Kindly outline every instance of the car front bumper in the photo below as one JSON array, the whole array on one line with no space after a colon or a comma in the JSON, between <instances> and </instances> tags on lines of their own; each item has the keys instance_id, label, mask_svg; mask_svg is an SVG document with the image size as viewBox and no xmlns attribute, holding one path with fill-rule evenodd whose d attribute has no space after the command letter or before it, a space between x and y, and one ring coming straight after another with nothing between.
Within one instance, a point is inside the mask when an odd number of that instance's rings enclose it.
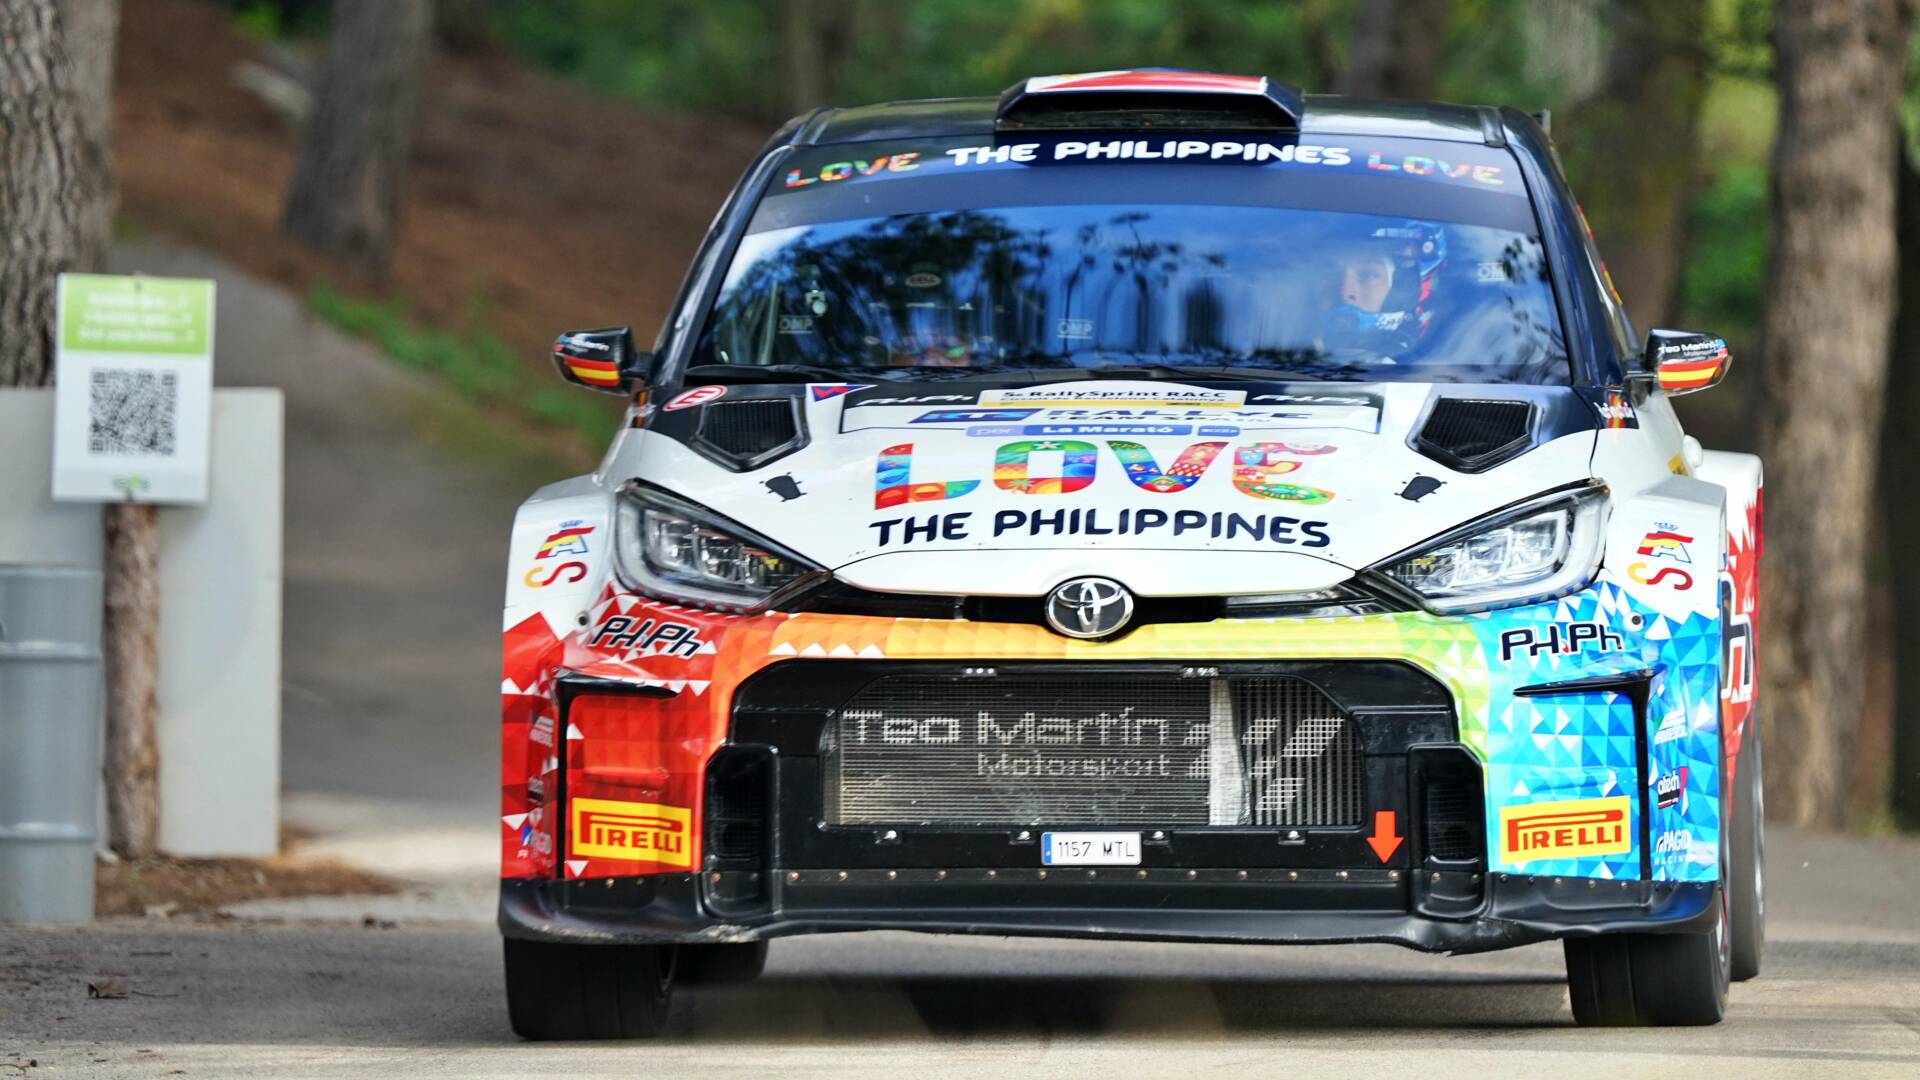
<instances>
[{"instance_id":1,"label":"car front bumper","mask_svg":"<svg viewBox=\"0 0 1920 1080\"><path fill-rule=\"evenodd\" d=\"M1653 623L1605 581L1571 598L1483 615L1443 618L1420 613L1145 626L1118 642L1068 642L1036 626L843 616L718 616L611 593L576 632L550 646L509 642L509 685L503 785L505 836L500 925L509 936L572 940L702 942L864 929L1241 942L1390 942L1433 951L1477 951L1590 932L1706 930L1716 911L1720 739L1717 627ZM1336 703L1354 731L1359 805L1333 824L1166 822L1138 810L1128 820L848 815L831 806L833 725L862 687L893 676L1162 682L1276 679L1311 683ZM1037 849L1044 830L1138 829L1143 845L1138 865L1045 867ZM1533 829L1534 818L1596 813L1613 815L1604 837L1575 826ZM625 850L593 840L600 812L610 814Z\"/></svg>"}]
</instances>

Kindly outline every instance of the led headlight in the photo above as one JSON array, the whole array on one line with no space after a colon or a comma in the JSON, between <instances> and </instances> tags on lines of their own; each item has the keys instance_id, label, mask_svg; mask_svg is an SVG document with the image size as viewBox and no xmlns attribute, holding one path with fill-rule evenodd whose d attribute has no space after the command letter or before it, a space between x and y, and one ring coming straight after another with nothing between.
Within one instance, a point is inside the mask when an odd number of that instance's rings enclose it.
<instances>
[{"instance_id":1,"label":"led headlight","mask_svg":"<svg viewBox=\"0 0 1920 1080\"><path fill-rule=\"evenodd\" d=\"M1592 579L1601 555L1607 489L1589 484L1575 491L1554 493L1519 504L1435 538L1412 550L1396 554L1371 570L1417 595L1428 609L1441 612L1462 612L1553 598L1580 589Z\"/></svg>"},{"instance_id":2,"label":"led headlight","mask_svg":"<svg viewBox=\"0 0 1920 1080\"><path fill-rule=\"evenodd\" d=\"M629 485L619 495L615 539L615 570L623 584L633 591L692 605L734 611L754 611L766 608L775 597L805 588L825 573L819 567L693 504L644 487Z\"/></svg>"}]
</instances>

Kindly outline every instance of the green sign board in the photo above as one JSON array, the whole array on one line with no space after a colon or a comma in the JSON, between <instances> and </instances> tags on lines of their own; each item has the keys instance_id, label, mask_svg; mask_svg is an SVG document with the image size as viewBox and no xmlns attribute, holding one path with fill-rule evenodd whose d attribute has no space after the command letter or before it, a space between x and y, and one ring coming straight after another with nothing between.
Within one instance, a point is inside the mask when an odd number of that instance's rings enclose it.
<instances>
[{"instance_id":1,"label":"green sign board","mask_svg":"<svg viewBox=\"0 0 1920 1080\"><path fill-rule=\"evenodd\" d=\"M55 500L200 504L208 498L212 413L215 283L207 280L64 274L58 279L58 301L52 493Z\"/></svg>"},{"instance_id":2,"label":"green sign board","mask_svg":"<svg viewBox=\"0 0 1920 1080\"><path fill-rule=\"evenodd\" d=\"M214 289L210 281L76 274L62 275L63 296L60 311L60 344L63 349L76 352L153 354L210 358Z\"/></svg>"}]
</instances>

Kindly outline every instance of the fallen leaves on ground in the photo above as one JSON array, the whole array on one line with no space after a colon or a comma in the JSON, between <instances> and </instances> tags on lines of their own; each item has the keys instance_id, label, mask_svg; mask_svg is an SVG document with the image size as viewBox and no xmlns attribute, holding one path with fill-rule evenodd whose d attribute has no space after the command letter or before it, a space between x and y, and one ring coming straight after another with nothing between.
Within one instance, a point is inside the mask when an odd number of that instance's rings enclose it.
<instances>
[{"instance_id":1,"label":"fallen leaves on ground","mask_svg":"<svg viewBox=\"0 0 1920 1080\"><path fill-rule=\"evenodd\" d=\"M400 891L391 879L328 860L306 859L284 849L280 855L265 859L220 858L208 859L161 856L96 864L96 916L144 915L150 918L212 914L226 906L244 901L290 897L390 895Z\"/></svg>"}]
</instances>

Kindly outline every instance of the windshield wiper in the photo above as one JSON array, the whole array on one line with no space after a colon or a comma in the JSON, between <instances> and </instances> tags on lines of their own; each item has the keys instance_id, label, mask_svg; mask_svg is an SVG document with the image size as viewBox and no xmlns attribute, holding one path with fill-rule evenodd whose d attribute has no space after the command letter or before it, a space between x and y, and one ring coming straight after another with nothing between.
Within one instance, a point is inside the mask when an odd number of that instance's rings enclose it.
<instances>
[{"instance_id":1,"label":"windshield wiper","mask_svg":"<svg viewBox=\"0 0 1920 1080\"><path fill-rule=\"evenodd\" d=\"M1324 381L1323 375L1300 371L1271 368L1243 366L1171 365L1152 364L1148 365L1132 365L1085 369L1084 377L1092 379L1147 378L1206 378L1251 381Z\"/></svg>"},{"instance_id":2,"label":"windshield wiper","mask_svg":"<svg viewBox=\"0 0 1920 1080\"><path fill-rule=\"evenodd\" d=\"M689 366L684 372L685 381L713 380L718 381L798 382L819 381L842 383L885 377L883 373L868 371L851 371L807 364L782 364L760 365L710 363Z\"/></svg>"}]
</instances>

